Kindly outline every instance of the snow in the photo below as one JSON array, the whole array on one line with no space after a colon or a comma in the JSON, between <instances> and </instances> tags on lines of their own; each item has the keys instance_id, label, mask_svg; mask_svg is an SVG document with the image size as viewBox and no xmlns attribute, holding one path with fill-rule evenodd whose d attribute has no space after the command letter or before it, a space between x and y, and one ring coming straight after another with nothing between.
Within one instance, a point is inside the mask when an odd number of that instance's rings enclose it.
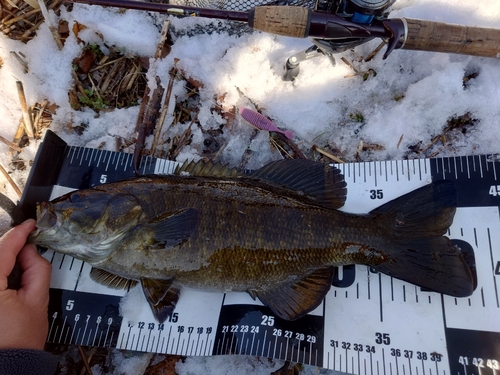
<instances>
[{"instance_id":1,"label":"snow","mask_svg":"<svg viewBox=\"0 0 500 375\"><path fill-rule=\"evenodd\" d=\"M443 147L438 156L447 156L500 153L500 139L497 122L500 117L500 63L499 59L414 51L396 50L384 61L380 52L370 63L362 61L381 41L376 40L336 56L337 65L333 68L326 56L302 62L300 74L293 83L282 81L283 64L288 57L311 46L310 40L282 37L256 32L239 36L224 32L176 37L170 55L156 62L153 58L164 16L140 11L119 12L115 9L75 4L71 13L63 9L59 17L50 12L54 22L65 19L71 27L75 21L88 27L77 35L83 42L99 44L104 52L111 45L128 54L150 57L149 83L158 75L165 87L175 59L179 59L177 66L186 75L203 83L200 94L203 99L198 117L203 128L208 129L224 124L225 120L211 109L217 105L228 111L231 107L258 109L280 127L294 131L294 140L302 150L310 155L311 145L341 150L347 161L353 161L360 141L379 144L383 149L362 154L363 160L390 160L427 156L414 153L410 147L420 143L425 146L446 127L448 119L469 113L476 121L465 134L458 134L451 147ZM63 50L59 51L45 23L41 25L35 38L26 44L8 39L4 34L0 34L0 57L3 61L0 71L0 135L8 139L13 138L22 115L16 88L16 81L22 81L29 106L46 99L58 105L51 128L70 145L94 147L106 141L104 148L113 149L116 134L128 140L135 136L134 128L139 106L96 114L93 110L74 111L69 105L68 92L72 82L72 62L81 52L82 46L72 32L66 41ZM397 0L390 17L418 18L433 21L500 28L500 1L494 0ZM248 148L253 151L248 167L256 168L279 157L269 147L267 133L263 131L251 140L252 128L239 118L236 127L223 133L226 144L220 156L221 161L237 166ZM191 358L177 367L180 374L203 373L210 374L235 373L268 373L278 368L274 365L247 358ZM7 146L0 142L0 164L6 168L22 190L30 170L13 170ZM201 158L201 131L193 126L194 141L177 157L178 161ZM210 27L214 22L205 19L169 17L172 28L178 31L192 29L195 24ZM353 73L352 69L339 59L343 56L360 71L374 70L377 74L364 81L360 75L345 78ZM146 359L123 360L123 366L129 362L128 369L119 369L120 373L133 373L148 363ZM20 156L27 161L32 160L41 141L32 141ZM179 80L174 85L172 98L182 99L188 92ZM67 123L88 125L81 136L67 130ZM28 74L13 56L12 51L24 56L29 68ZM13 201L19 198L3 179L4 191ZM464 88L463 77L472 73L479 73ZM175 130L179 135L188 124L182 124ZM222 94L225 101L214 102ZM167 122L171 120L172 102Z\"/></svg>"}]
</instances>

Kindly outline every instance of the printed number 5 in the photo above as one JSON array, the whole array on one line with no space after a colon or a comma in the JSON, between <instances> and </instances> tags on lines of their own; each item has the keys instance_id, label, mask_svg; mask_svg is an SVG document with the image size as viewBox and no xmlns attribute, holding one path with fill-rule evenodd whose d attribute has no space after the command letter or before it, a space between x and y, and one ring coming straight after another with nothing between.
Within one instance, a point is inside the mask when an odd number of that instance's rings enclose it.
<instances>
[{"instance_id":1,"label":"printed number 5","mask_svg":"<svg viewBox=\"0 0 500 375\"><path fill-rule=\"evenodd\" d=\"M71 311L73 309L74 305L74 300L68 300L66 307L67 312L68 311Z\"/></svg>"},{"instance_id":2,"label":"printed number 5","mask_svg":"<svg viewBox=\"0 0 500 375\"><path fill-rule=\"evenodd\" d=\"M383 190L381 189L377 189L379 190L370 190L370 198L373 199L383 199Z\"/></svg>"}]
</instances>

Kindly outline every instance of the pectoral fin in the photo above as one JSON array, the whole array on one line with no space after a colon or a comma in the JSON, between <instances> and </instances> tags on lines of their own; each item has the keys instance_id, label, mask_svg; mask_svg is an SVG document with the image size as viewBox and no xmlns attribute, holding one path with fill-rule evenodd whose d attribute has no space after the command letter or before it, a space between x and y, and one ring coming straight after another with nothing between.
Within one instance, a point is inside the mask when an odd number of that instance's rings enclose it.
<instances>
[{"instance_id":1,"label":"pectoral fin","mask_svg":"<svg viewBox=\"0 0 500 375\"><path fill-rule=\"evenodd\" d=\"M322 301L330 288L334 272L333 267L327 267L318 270L305 277L297 282L279 284L273 289L263 291L253 290L248 291L252 298L257 297L279 317L286 320L295 320L300 318L318 306Z\"/></svg>"},{"instance_id":2,"label":"pectoral fin","mask_svg":"<svg viewBox=\"0 0 500 375\"><path fill-rule=\"evenodd\" d=\"M187 208L173 211L165 212L150 220L147 225L153 227L155 240L165 244L165 247L175 246L187 240L198 226L198 210L194 208Z\"/></svg>"},{"instance_id":3,"label":"pectoral fin","mask_svg":"<svg viewBox=\"0 0 500 375\"><path fill-rule=\"evenodd\" d=\"M162 323L171 315L175 308L177 302L179 298L180 292L176 287L172 287L173 279L160 280L156 279L141 279L141 284L146 298L152 310L153 314L158 321Z\"/></svg>"}]
</instances>

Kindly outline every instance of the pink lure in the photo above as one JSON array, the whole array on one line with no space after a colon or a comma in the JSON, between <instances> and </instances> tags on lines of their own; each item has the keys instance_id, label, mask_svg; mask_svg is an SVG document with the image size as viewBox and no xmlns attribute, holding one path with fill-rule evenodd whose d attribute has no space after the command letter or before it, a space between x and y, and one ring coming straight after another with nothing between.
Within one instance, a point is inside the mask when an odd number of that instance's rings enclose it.
<instances>
[{"instance_id":1,"label":"pink lure","mask_svg":"<svg viewBox=\"0 0 500 375\"><path fill-rule=\"evenodd\" d=\"M271 121L263 115L259 113L246 108L240 108L239 113L247 122L261 130L266 130L281 133L289 139L293 139L293 131L289 130L284 131L280 129Z\"/></svg>"}]
</instances>

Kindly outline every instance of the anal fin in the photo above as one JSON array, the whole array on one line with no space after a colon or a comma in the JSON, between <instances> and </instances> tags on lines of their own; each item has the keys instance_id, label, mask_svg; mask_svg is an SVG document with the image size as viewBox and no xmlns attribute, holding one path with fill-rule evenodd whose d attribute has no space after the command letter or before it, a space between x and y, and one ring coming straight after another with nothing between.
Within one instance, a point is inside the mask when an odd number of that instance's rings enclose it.
<instances>
[{"instance_id":1,"label":"anal fin","mask_svg":"<svg viewBox=\"0 0 500 375\"><path fill-rule=\"evenodd\" d=\"M269 290L252 290L248 292L253 298L257 297L279 317L289 321L298 319L314 309L321 303L330 288L334 272L333 267L326 267L315 271L307 276L298 281L279 284L274 288Z\"/></svg>"},{"instance_id":2,"label":"anal fin","mask_svg":"<svg viewBox=\"0 0 500 375\"><path fill-rule=\"evenodd\" d=\"M173 279L160 280L158 279L141 279L141 284L146 298L152 310L153 314L159 323L163 323L173 312L180 295L180 291L176 287L172 287Z\"/></svg>"},{"instance_id":3,"label":"anal fin","mask_svg":"<svg viewBox=\"0 0 500 375\"><path fill-rule=\"evenodd\" d=\"M129 279L116 275L104 270L93 267L90 273L90 276L93 281L114 289L129 289L133 287L137 284L136 280Z\"/></svg>"}]
</instances>

